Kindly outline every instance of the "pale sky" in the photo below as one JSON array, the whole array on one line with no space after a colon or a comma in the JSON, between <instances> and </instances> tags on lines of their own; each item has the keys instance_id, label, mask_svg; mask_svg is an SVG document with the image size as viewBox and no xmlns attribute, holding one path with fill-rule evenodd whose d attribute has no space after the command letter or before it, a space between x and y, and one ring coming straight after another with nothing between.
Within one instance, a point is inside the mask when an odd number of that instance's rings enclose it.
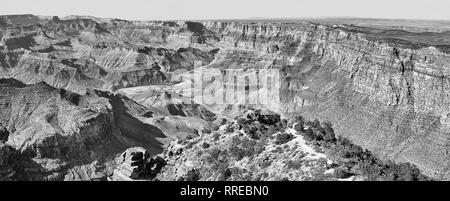
<instances>
[{"instance_id":1,"label":"pale sky","mask_svg":"<svg viewBox=\"0 0 450 201\"><path fill-rule=\"evenodd\" d=\"M444 0L70 0L0 0L0 15L11 14L17 14L56 15L62 17L69 15L89 15L99 17L109 17L136 20L190 19L237 19L257 17L274 18L328 17L353 17L376 18L417 19L439 19L450 20L450 0Z\"/></svg>"}]
</instances>

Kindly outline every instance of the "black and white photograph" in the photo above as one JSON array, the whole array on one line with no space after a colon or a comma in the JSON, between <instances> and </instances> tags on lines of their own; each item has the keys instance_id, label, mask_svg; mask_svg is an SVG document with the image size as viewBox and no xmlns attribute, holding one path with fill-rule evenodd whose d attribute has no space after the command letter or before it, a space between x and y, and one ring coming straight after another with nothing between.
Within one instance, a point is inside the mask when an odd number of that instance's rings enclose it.
<instances>
[{"instance_id":1,"label":"black and white photograph","mask_svg":"<svg viewBox=\"0 0 450 201\"><path fill-rule=\"evenodd\" d=\"M363 181L450 181L450 2L443 0L414 1L400 0L307 0L52 0L2 0L0 10L0 183L32 181L56 182L61 181L121 182L142 181L152 183L177 182L187 187L174 190L182 196L241 195L247 193L263 195L270 193L270 188L258 182L310 182L353 183ZM223 188L199 188L202 182L224 182L232 182ZM233 182L250 182L251 186L232 186Z\"/></svg>"}]
</instances>

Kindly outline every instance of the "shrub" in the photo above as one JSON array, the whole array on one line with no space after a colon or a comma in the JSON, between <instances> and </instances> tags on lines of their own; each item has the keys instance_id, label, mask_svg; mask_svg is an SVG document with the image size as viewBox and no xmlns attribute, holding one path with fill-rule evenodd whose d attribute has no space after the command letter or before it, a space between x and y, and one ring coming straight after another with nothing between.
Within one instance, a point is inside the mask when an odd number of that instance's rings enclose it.
<instances>
[{"instance_id":1,"label":"shrub","mask_svg":"<svg viewBox=\"0 0 450 201\"><path fill-rule=\"evenodd\" d=\"M197 150L195 154L197 156L195 157L199 157L202 156L203 152L204 151L198 150Z\"/></svg>"},{"instance_id":2,"label":"shrub","mask_svg":"<svg viewBox=\"0 0 450 201\"><path fill-rule=\"evenodd\" d=\"M324 139L324 133L320 131L320 130L316 128L317 129L314 133L313 131L313 139L316 141L323 141Z\"/></svg>"},{"instance_id":3,"label":"shrub","mask_svg":"<svg viewBox=\"0 0 450 201\"><path fill-rule=\"evenodd\" d=\"M266 168L271 165L272 161L267 158L265 159L258 164L259 167L262 168Z\"/></svg>"},{"instance_id":4,"label":"shrub","mask_svg":"<svg viewBox=\"0 0 450 201\"><path fill-rule=\"evenodd\" d=\"M212 130L208 129L203 129L202 132L204 134L211 134L212 132ZM216 128L213 127L213 129L216 129ZM217 129L218 130L218 127Z\"/></svg>"},{"instance_id":5,"label":"shrub","mask_svg":"<svg viewBox=\"0 0 450 201\"><path fill-rule=\"evenodd\" d=\"M265 140L261 140L257 141L246 137L233 136L230 143L229 152L232 157L239 161L240 160L245 157L251 157L255 155L256 154L260 154L265 148Z\"/></svg>"},{"instance_id":6,"label":"shrub","mask_svg":"<svg viewBox=\"0 0 450 201\"><path fill-rule=\"evenodd\" d=\"M221 178L218 180L225 181L232 176L232 172L230 168L224 168L226 169L221 169L219 178Z\"/></svg>"},{"instance_id":7,"label":"shrub","mask_svg":"<svg viewBox=\"0 0 450 201\"><path fill-rule=\"evenodd\" d=\"M213 140L216 141L220 139L220 134L216 132L216 133L213 134Z\"/></svg>"},{"instance_id":8,"label":"shrub","mask_svg":"<svg viewBox=\"0 0 450 201\"><path fill-rule=\"evenodd\" d=\"M236 159L238 161L242 160L245 156L245 150L242 149L238 147L234 146L229 149L230 153L230 155Z\"/></svg>"},{"instance_id":9,"label":"shrub","mask_svg":"<svg viewBox=\"0 0 450 201\"><path fill-rule=\"evenodd\" d=\"M281 147L277 147L277 148L271 151L274 153L281 153L279 154L283 153L283 149Z\"/></svg>"},{"instance_id":10,"label":"shrub","mask_svg":"<svg viewBox=\"0 0 450 201\"><path fill-rule=\"evenodd\" d=\"M199 181L201 177L200 178L200 174L198 170L193 169L193 170L188 171L186 175L186 179L184 180L189 181Z\"/></svg>"},{"instance_id":11,"label":"shrub","mask_svg":"<svg viewBox=\"0 0 450 201\"><path fill-rule=\"evenodd\" d=\"M368 180L373 181L378 180L378 179L381 174L381 168L377 165L379 164L373 164L367 161L363 161L365 162L358 163L358 166L364 176L366 176Z\"/></svg>"},{"instance_id":12,"label":"shrub","mask_svg":"<svg viewBox=\"0 0 450 201\"><path fill-rule=\"evenodd\" d=\"M266 142L267 141L258 141L260 142L256 143L253 149L254 149L254 153L256 154L260 154L265 150Z\"/></svg>"},{"instance_id":13,"label":"shrub","mask_svg":"<svg viewBox=\"0 0 450 201\"><path fill-rule=\"evenodd\" d=\"M277 131L278 133L278 128L273 125L270 125L265 132L266 135L271 135L276 133Z\"/></svg>"},{"instance_id":14,"label":"shrub","mask_svg":"<svg viewBox=\"0 0 450 201\"><path fill-rule=\"evenodd\" d=\"M281 122L282 129L283 128L287 128L288 126L288 121L286 119L282 119Z\"/></svg>"},{"instance_id":15,"label":"shrub","mask_svg":"<svg viewBox=\"0 0 450 201\"><path fill-rule=\"evenodd\" d=\"M297 132L301 132L300 133L304 131L303 124L301 124L297 123L298 124L295 124L294 128Z\"/></svg>"},{"instance_id":16,"label":"shrub","mask_svg":"<svg viewBox=\"0 0 450 201\"><path fill-rule=\"evenodd\" d=\"M395 170L396 176L397 174L396 180L409 181L414 181L418 180L418 179L421 174L419 169L413 165L408 163L401 163L395 167L396 172Z\"/></svg>"},{"instance_id":17,"label":"shrub","mask_svg":"<svg viewBox=\"0 0 450 201\"><path fill-rule=\"evenodd\" d=\"M311 141L315 139L315 136L313 130L310 128L308 128L304 134L305 138L307 141Z\"/></svg>"},{"instance_id":18,"label":"shrub","mask_svg":"<svg viewBox=\"0 0 450 201\"><path fill-rule=\"evenodd\" d=\"M7 141L10 133L9 132L6 128L0 126L0 142L3 142L1 141L5 142Z\"/></svg>"},{"instance_id":19,"label":"shrub","mask_svg":"<svg viewBox=\"0 0 450 201\"><path fill-rule=\"evenodd\" d=\"M336 139L334 131L332 127L332 124L331 123L327 121L328 122L324 122L322 127L324 131L325 134L324 139L325 141L330 142L336 142L337 139Z\"/></svg>"},{"instance_id":20,"label":"shrub","mask_svg":"<svg viewBox=\"0 0 450 201\"><path fill-rule=\"evenodd\" d=\"M305 122L303 117L301 116L296 116L294 119L295 123L300 124L301 126L305 126L304 125Z\"/></svg>"},{"instance_id":21,"label":"shrub","mask_svg":"<svg viewBox=\"0 0 450 201\"><path fill-rule=\"evenodd\" d=\"M280 115L272 114L264 115L264 114L262 115L258 114L257 120L263 124L268 125L274 125L280 122Z\"/></svg>"},{"instance_id":22,"label":"shrub","mask_svg":"<svg viewBox=\"0 0 450 201\"><path fill-rule=\"evenodd\" d=\"M236 122L240 127L241 127L247 124L247 119L243 118L238 118Z\"/></svg>"},{"instance_id":23,"label":"shrub","mask_svg":"<svg viewBox=\"0 0 450 201\"><path fill-rule=\"evenodd\" d=\"M212 148L209 152L209 156L214 160L218 160L221 153L221 149L220 151L217 147Z\"/></svg>"},{"instance_id":24,"label":"shrub","mask_svg":"<svg viewBox=\"0 0 450 201\"><path fill-rule=\"evenodd\" d=\"M212 126L212 131L216 131L219 130L220 126L215 124Z\"/></svg>"},{"instance_id":25,"label":"shrub","mask_svg":"<svg viewBox=\"0 0 450 201\"><path fill-rule=\"evenodd\" d=\"M284 122L282 121L280 122L279 122L275 124L276 126L279 130L284 129L287 127L287 121L286 123L285 121L286 124L282 123Z\"/></svg>"},{"instance_id":26,"label":"shrub","mask_svg":"<svg viewBox=\"0 0 450 201\"><path fill-rule=\"evenodd\" d=\"M202 148L205 149L209 148L211 146L206 142L205 142L202 144Z\"/></svg>"},{"instance_id":27,"label":"shrub","mask_svg":"<svg viewBox=\"0 0 450 201\"><path fill-rule=\"evenodd\" d=\"M337 138L338 145L339 144L345 146L353 145L352 144L352 142L348 139L344 137L340 136Z\"/></svg>"},{"instance_id":28,"label":"shrub","mask_svg":"<svg viewBox=\"0 0 450 201\"><path fill-rule=\"evenodd\" d=\"M232 173L229 167L228 168L229 164L227 163L222 163L216 168L219 170L219 174L218 181L225 181L229 178L231 177Z\"/></svg>"},{"instance_id":29,"label":"shrub","mask_svg":"<svg viewBox=\"0 0 450 201\"><path fill-rule=\"evenodd\" d=\"M400 181L417 181L430 180L426 176L422 175L417 167L409 163L405 163L395 164L389 161L386 163L380 162L382 163L371 163L370 161L366 161L361 163L359 167L364 174L368 176L369 180L377 180Z\"/></svg>"},{"instance_id":30,"label":"shrub","mask_svg":"<svg viewBox=\"0 0 450 201\"><path fill-rule=\"evenodd\" d=\"M251 139L259 139L259 135L258 134L259 130L258 129L255 125L251 124L247 125L244 125L243 128L244 133L248 135Z\"/></svg>"},{"instance_id":31,"label":"shrub","mask_svg":"<svg viewBox=\"0 0 450 201\"><path fill-rule=\"evenodd\" d=\"M223 125L227 124L228 122L228 120L224 118L223 118L220 124Z\"/></svg>"},{"instance_id":32,"label":"shrub","mask_svg":"<svg viewBox=\"0 0 450 201\"><path fill-rule=\"evenodd\" d=\"M279 145L284 144L292 140L295 137L292 134L288 133L281 133L276 136L275 144Z\"/></svg>"},{"instance_id":33,"label":"shrub","mask_svg":"<svg viewBox=\"0 0 450 201\"><path fill-rule=\"evenodd\" d=\"M234 126L232 124L228 124L225 129L225 132L228 133L233 133L234 131Z\"/></svg>"},{"instance_id":34,"label":"shrub","mask_svg":"<svg viewBox=\"0 0 450 201\"><path fill-rule=\"evenodd\" d=\"M191 149L193 146L194 145L197 143L195 141L191 141L186 145L186 149Z\"/></svg>"},{"instance_id":35,"label":"shrub","mask_svg":"<svg viewBox=\"0 0 450 201\"><path fill-rule=\"evenodd\" d=\"M305 162L301 159L297 159L299 160L288 160L286 163L287 168L294 169L299 169L303 166L301 165Z\"/></svg>"},{"instance_id":36,"label":"shrub","mask_svg":"<svg viewBox=\"0 0 450 201\"><path fill-rule=\"evenodd\" d=\"M361 147L351 144L345 144L347 145L343 145L344 150L343 151L343 157L346 158L353 158L360 159L364 152Z\"/></svg>"},{"instance_id":37,"label":"shrub","mask_svg":"<svg viewBox=\"0 0 450 201\"><path fill-rule=\"evenodd\" d=\"M413 165L408 163L404 163L396 164L389 160L385 162L374 156L373 156L371 152L367 150L362 151L364 150L360 147L351 143L351 141L347 139L339 136L337 140L338 144L335 148L341 157L345 158L354 159L351 161L355 161L357 169L365 176L370 180L388 180L407 181L411 181L430 180L426 176L422 175L417 167Z\"/></svg>"},{"instance_id":38,"label":"shrub","mask_svg":"<svg viewBox=\"0 0 450 201\"><path fill-rule=\"evenodd\" d=\"M342 179L348 178L354 175L348 171L348 169L341 167L334 169L333 176L337 178Z\"/></svg>"}]
</instances>

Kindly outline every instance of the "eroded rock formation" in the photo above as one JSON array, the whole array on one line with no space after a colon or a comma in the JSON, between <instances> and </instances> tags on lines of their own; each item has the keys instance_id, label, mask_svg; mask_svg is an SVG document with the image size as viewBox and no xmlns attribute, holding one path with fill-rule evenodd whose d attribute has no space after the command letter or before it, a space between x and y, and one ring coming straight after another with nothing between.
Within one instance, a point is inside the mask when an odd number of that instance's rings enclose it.
<instances>
[{"instance_id":1,"label":"eroded rock formation","mask_svg":"<svg viewBox=\"0 0 450 201\"><path fill-rule=\"evenodd\" d=\"M114 166L113 158L129 147L138 146L145 147L149 154L156 154L162 152L164 143L161 139L189 135L189 131L177 133L167 133L160 129L158 124L153 124L147 121L152 111L123 96L101 91L90 90L84 95L75 94L62 89L58 90L45 83L27 85L12 79L0 79L0 102L2 114L0 123L2 130L2 165L9 166L8 170L12 170L16 172L14 179L58 180L62 179L71 180L98 180L105 179ZM8 160L14 152L15 160ZM191 135L195 135L192 130ZM162 120L161 124L166 121ZM9 165L6 161L10 161Z\"/></svg>"},{"instance_id":2,"label":"eroded rock formation","mask_svg":"<svg viewBox=\"0 0 450 201\"><path fill-rule=\"evenodd\" d=\"M447 32L415 32L344 25L323 25L319 23L266 21L207 21L203 22L169 21L144 22L71 16L66 18L24 16L5 16L0 18L0 75L2 79L0 99L1 103L0 139L44 168L47 174L69 170L67 178L96 177L95 168L108 169L103 162L94 163L100 152L113 158L126 148L140 146L152 153L160 153L169 143L170 139L154 140L171 135L195 136L206 133L211 124L220 117L233 118L246 112L247 106L239 101L245 100L245 94L236 96L232 90L224 91L220 79L202 81L205 89L214 94L223 93L237 99L231 104L204 104L215 97L210 96L200 102L187 98L200 92L187 93L195 80L186 76L195 69L208 74L231 68L238 71L234 75L241 80L255 69L270 69L279 72L279 93L267 98L264 103L254 103L253 107L269 109L286 117L302 115L312 119L328 120L333 123L336 134L343 136L386 159L415 164L428 175L443 179L449 178L449 113L448 80L449 46ZM86 174L77 174L72 163L82 164L77 169L83 169ZM248 95L254 97L265 89L258 88ZM239 87L246 88L244 81L237 81ZM57 160L40 160L56 156ZM27 171L42 172L28 167Z\"/></svg>"}]
</instances>

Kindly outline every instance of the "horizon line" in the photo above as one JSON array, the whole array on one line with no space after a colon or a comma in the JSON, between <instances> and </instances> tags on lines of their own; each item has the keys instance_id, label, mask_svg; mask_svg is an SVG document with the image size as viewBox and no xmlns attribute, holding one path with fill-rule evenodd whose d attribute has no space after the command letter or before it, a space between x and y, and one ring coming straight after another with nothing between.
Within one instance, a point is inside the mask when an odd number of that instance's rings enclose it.
<instances>
[{"instance_id":1,"label":"horizon line","mask_svg":"<svg viewBox=\"0 0 450 201\"><path fill-rule=\"evenodd\" d=\"M203 19L193 18L181 18L175 19L177 18L169 19L171 18L163 19L130 19L118 17L98 17L93 15L89 15L71 14L63 16L55 15L44 15L40 14L26 13L19 14L0 14L0 16L13 16L30 15L38 17L57 17L63 19L69 17L88 17L102 19L117 19L131 21L211 21L234 20L294 20L317 19L348 19L371 20L392 20L392 21L396 20L407 21L439 21L450 22L450 19L434 19L412 18L393 18L385 17L387 18L379 17L369 17L347 16L314 16L292 17L258 17L236 18L212 18L208 19L208 18Z\"/></svg>"}]
</instances>

